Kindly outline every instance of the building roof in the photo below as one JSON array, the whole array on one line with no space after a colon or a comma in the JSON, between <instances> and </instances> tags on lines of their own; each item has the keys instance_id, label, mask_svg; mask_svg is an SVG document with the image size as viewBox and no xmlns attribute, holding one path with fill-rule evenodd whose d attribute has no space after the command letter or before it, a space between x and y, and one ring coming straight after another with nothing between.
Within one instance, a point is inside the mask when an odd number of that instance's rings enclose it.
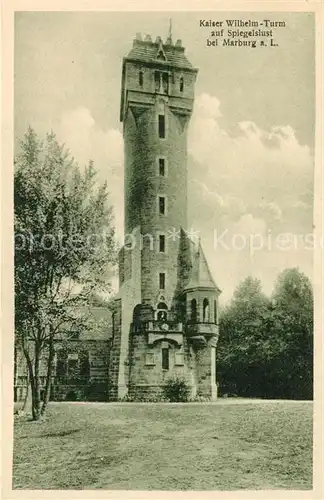
<instances>
[{"instance_id":1,"label":"building roof","mask_svg":"<svg viewBox=\"0 0 324 500\"><path fill-rule=\"evenodd\" d=\"M112 314L111 310L106 307L89 307L84 313L89 315L89 319L93 327L89 329L82 329L80 333L80 338L86 340L108 340L112 335Z\"/></svg>"},{"instance_id":2,"label":"building roof","mask_svg":"<svg viewBox=\"0 0 324 500\"><path fill-rule=\"evenodd\" d=\"M206 258L200 241L196 243L192 241L184 230L181 230L180 251L182 257L179 263L180 267L180 272L181 278L178 293L182 293L189 290L202 288L215 290L218 294L221 292L214 280Z\"/></svg>"},{"instance_id":3,"label":"building roof","mask_svg":"<svg viewBox=\"0 0 324 500\"><path fill-rule=\"evenodd\" d=\"M84 322L84 326L76 326L72 321L64 324L61 329L62 333L62 338L66 338L66 334L77 332L80 340L109 340L112 335L112 311L107 307L77 307L73 312L73 318L79 318L82 323Z\"/></svg>"},{"instance_id":4,"label":"building roof","mask_svg":"<svg viewBox=\"0 0 324 500\"><path fill-rule=\"evenodd\" d=\"M216 284L214 280L200 242L199 243L197 248L194 244L192 247L193 252L192 261L192 268L190 278L188 283L185 288L186 290L194 288L213 288L220 291Z\"/></svg>"},{"instance_id":5,"label":"building roof","mask_svg":"<svg viewBox=\"0 0 324 500\"><path fill-rule=\"evenodd\" d=\"M154 62L190 70L192 71L196 71L185 55L184 51L184 47L181 46L181 42L179 39L175 45L169 40L164 44L159 36L154 43L149 37L144 40L139 39L135 39L131 50L125 59L126 60L150 63ZM158 57L159 53L161 57Z\"/></svg>"}]
</instances>

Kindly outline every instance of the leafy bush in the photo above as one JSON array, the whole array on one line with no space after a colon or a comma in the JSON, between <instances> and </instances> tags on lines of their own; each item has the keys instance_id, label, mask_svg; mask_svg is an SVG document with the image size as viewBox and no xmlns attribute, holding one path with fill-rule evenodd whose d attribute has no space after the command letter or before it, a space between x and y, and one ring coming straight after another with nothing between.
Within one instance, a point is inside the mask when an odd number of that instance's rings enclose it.
<instances>
[{"instance_id":1,"label":"leafy bush","mask_svg":"<svg viewBox=\"0 0 324 500\"><path fill-rule=\"evenodd\" d=\"M165 397L162 391L160 391L155 394L139 395L136 396L127 394L123 397L118 399L119 402L144 402L151 403L166 402L168 401Z\"/></svg>"},{"instance_id":2,"label":"leafy bush","mask_svg":"<svg viewBox=\"0 0 324 500\"><path fill-rule=\"evenodd\" d=\"M169 402L169 399L166 398L163 391L161 390L154 394L144 396L145 401L148 402L156 403L161 402Z\"/></svg>"},{"instance_id":3,"label":"leafy bush","mask_svg":"<svg viewBox=\"0 0 324 500\"><path fill-rule=\"evenodd\" d=\"M69 390L66 395L65 397L65 401L84 401L85 399L84 395L82 390L78 390L77 389L73 390Z\"/></svg>"},{"instance_id":4,"label":"leafy bush","mask_svg":"<svg viewBox=\"0 0 324 500\"><path fill-rule=\"evenodd\" d=\"M134 402L135 400L133 396L130 396L128 393L123 396L124 397L120 397L116 400L119 402Z\"/></svg>"},{"instance_id":5,"label":"leafy bush","mask_svg":"<svg viewBox=\"0 0 324 500\"><path fill-rule=\"evenodd\" d=\"M165 385L163 389L163 394L165 399L171 402L188 402L191 390L189 385L187 383L183 378L175 377L176 378L171 378L167 380Z\"/></svg>"},{"instance_id":6,"label":"leafy bush","mask_svg":"<svg viewBox=\"0 0 324 500\"><path fill-rule=\"evenodd\" d=\"M203 396L197 395L194 397L189 399L191 400L188 401L193 402L197 402L201 403L206 402L210 402L211 400L211 398L207 396Z\"/></svg>"}]
</instances>

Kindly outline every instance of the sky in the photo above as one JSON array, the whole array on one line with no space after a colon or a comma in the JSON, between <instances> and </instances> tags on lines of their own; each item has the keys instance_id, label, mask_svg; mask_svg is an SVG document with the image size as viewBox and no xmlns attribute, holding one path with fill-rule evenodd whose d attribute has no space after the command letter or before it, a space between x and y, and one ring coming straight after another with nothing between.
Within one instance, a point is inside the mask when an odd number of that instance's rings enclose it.
<instances>
[{"instance_id":1,"label":"sky","mask_svg":"<svg viewBox=\"0 0 324 500\"><path fill-rule=\"evenodd\" d=\"M166 39L171 16L173 40L181 38L188 58L199 71L195 91L195 104L188 134L188 203L189 227L199 235L216 283L222 290L221 298L224 303L230 299L239 281L250 275L260 279L265 293L270 294L277 276L284 268L296 266L312 278L312 251L313 191L315 99L314 19L312 13L262 13L188 12L184 13L40 12L17 12L15 16L15 140L17 144L30 124L41 137L52 129L81 165L93 160L101 178L108 181L111 202L114 206L117 236L121 242L123 233L123 140L119 112L122 58L130 51L136 32ZM277 47L206 47L206 40L211 30L200 26L200 19L226 20L240 19L285 21L286 27L274 29Z\"/></svg>"}]
</instances>

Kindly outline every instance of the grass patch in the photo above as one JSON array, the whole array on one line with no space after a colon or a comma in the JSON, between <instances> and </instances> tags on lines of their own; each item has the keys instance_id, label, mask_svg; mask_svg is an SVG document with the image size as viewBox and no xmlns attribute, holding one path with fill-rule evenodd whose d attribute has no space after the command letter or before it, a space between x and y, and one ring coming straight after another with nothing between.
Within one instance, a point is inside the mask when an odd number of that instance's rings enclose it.
<instances>
[{"instance_id":1,"label":"grass patch","mask_svg":"<svg viewBox=\"0 0 324 500\"><path fill-rule=\"evenodd\" d=\"M16 418L14 441L13 488L34 489L98 489L186 490L293 489L312 489L312 402L270 402L229 404L220 400L218 404L119 404L99 403L89 404L53 403L49 405L47 420L38 423Z\"/></svg>"}]
</instances>

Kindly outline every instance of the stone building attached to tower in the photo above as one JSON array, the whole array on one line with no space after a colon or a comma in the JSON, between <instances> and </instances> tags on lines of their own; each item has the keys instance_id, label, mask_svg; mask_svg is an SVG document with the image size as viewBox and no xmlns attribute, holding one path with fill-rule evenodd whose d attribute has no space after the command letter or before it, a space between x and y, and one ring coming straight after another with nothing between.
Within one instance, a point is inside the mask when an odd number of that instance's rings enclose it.
<instances>
[{"instance_id":1,"label":"stone building attached to tower","mask_svg":"<svg viewBox=\"0 0 324 500\"><path fill-rule=\"evenodd\" d=\"M220 292L213 279L201 246L191 241L187 234L187 130L193 108L195 83L198 71L188 60L180 40L173 44L170 36L164 44L159 36L154 43L148 35L143 41L138 34L129 55L123 59L120 116L123 125L125 168L124 194L125 202L125 244L119 255L119 272L120 290L115 302L109 369L109 399L114 400L128 394L133 397L154 395L171 376L183 376L191 386L193 396L197 394L216 399L216 347L218 335L218 297Z\"/></svg>"}]
</instances>

